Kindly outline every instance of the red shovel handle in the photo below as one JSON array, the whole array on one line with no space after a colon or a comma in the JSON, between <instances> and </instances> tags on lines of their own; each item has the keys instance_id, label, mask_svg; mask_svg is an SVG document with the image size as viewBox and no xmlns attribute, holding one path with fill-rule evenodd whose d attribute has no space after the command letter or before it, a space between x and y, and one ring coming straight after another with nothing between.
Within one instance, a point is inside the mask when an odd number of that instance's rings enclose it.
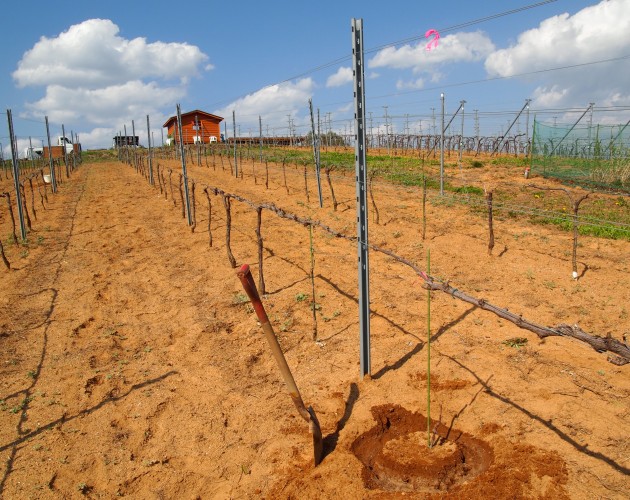
<instances>
[{"instance_id":1,"label":"red shovel handle","mask_svg":"<svg viewBox=\"0 0 630 500\"><path fill-rule=\"evenodd\" d=\"M261 324L268 323L269 320L260 298L252 275L248 264L243 264L237 274L237 275L241 282L243 287L251 302L254 308L258 318Z\"/></svg>"}]
</instances>

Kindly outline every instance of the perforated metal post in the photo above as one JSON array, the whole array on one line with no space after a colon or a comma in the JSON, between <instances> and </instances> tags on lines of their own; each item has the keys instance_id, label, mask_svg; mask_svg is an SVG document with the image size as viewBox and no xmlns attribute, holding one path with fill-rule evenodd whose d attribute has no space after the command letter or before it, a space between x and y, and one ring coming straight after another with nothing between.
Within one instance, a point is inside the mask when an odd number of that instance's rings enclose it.
<instances>
[{"instance_id":1,"label":"perforated metal post","mask_svg":"<svg viewBox=\"0 0 630 500\"><path fill-rule=\"evenodd\" d=\"M149 115L146 116L147 122L147 135L148 155L149 177L150 185L154 185L153 171L152 158L152 144L150 126L150 120Z\"/></svg>"},{"instance_id":2,"label":"perforated metal post","mask_svg":"<svg viewBox=\"0 0 630 500\"><path fill-rule=\"evenodd\" d=\"M18 215L22 240L26 240L27 235L25 226L23 209L19 177L19 164L17 144L14 132L13 126L12 113L10 109L7 109L7 115L9 131L9 137L11 144L12 162L14 182L14 185L16 193L16 204L18 211Z\"/></svg>"},{"instance_id":3,"label":"perforated metal post","mask_svg":"<svg viewBox=\"0 0 630 500\"><path fill-rule=\"evenodd\" d=\"M189 194L187 173L186 164L186 159L182 129L181 109L179 104L177 104L177 109L178 131L180 147L183 180L185 196L185 201L187 218L188 226L192 226L192 217L190 207L190 203Z\"/></svg>"},{"instance_id":4,"label":"perforated metal post","mask_svg":"<svg viewBox=\"0 0 630 500\"><path fill-rule=\"evenodd\" d=\"M52 192L55 193L57 192L56 173L55 174L54 162L52 154L52 151L49 126L48 117L49 116L45 116L45 122L47 138L49 162L50 173L51 179L51 184Z\"/></svg>"},{"instance_id":5,"label":"perforated metal post","mask_svg":"<svg viewBox=\"0 0 630 500\"><path fill-rule=\"evenodd\" d=\"M370 318L369 283L368 237L367 192L367 168L365 142L365 106L363 40L362 19L352 19L351 23L352 31L353 60L354 101L355 109L355 163L357 207L357 230L359 298L360 359L361 378L371 373L370 354Z\"/></svg>"},{"instance_id":6,"label":"perforated metal post","mask_svg":"<svg viewBox=\"0 0 630 500\"><path fill-rule=\"evenodd\" d=\"M64 162L66 170L66 175L68 179L70 175L69 171L69 167L67 157L66 145L65 128L63 124L62 125L62 147Z\"/></svg>"},{"instance_id":7,"label":"perforated metal post","mask_svg":"<svg viewBox=\"0 0 630 500\"><path fill-rule=\"evenodd\" d=\"M321 182L321 177L319 155L319 137L316 133L314 121L313 107L312 103L312 99L309 99L309 105L311 124L312 142L317 184L319 205L321 209L323 206L323 200Z\"/></svg>"},{"instance_id":8,"label":"perforated metal post","mask_svg":"<svg viewBox=\"0 0 630 500\"><path fill-rule=\"evenodd\" d=\"M233 153L234 157L235 173L235 177L238 178L239 174L238 168L237 149L236 125L235 116L235 112L233 109L233 130L234 144Z\"/></svg>"}]
</instances>

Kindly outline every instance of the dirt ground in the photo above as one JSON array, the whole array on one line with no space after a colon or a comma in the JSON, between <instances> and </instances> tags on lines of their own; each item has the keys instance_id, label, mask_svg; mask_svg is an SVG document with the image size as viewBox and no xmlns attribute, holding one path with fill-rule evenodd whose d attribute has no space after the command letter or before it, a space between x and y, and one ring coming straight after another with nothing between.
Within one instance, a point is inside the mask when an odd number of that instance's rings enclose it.
<instances>
[{"instance_id":1,"label":"dirt ground","mask_svg":"<svg viewBox=\"0 0 630 500\"><path fill-rule=\"evenodd\" d=\"M265 306L306 404L314 406L324 434L325 459L314 469L311 436L292 403L251 308L226 254L226 212L221 198L211 195L213 244L210 248L205 183L257 202L272 202L289 212L316 219L345 234L356 235L355 189L351 176L332 179L340 206L333 211L328 186L324 183L324 208L319 208L312 178L307 202L301 170L287 169L288 195L279 166L271 165L267 189L263 165L241 165L245 178L236 180L225 166L187 165L195 184L196 227L193 233L182 216L177 161L159 161L173 169L174 203L166 171L167 197L127 164L112 162L81 165L43 205L37 198L28 247L6 243L10 228L4 203L0 211L0 232L12 270L0 266L0 497L5 498L384 498L629 498L630 485L630 365L616 367L587 345L571 339L538 337L496 316L436 291L431 298L431 427L435 447L427 447L427 293L411 269L384 255L370 252L371 334L371 377L360 378L356 244L314 229L315 295L310 281L309 229L263 210ZM621 338L630 332L630 242L581 237L579 250L580 280L571 279L571 236L552 227L527 225L512 219L496 219L494 253L488 256L486 219L462 206L432 200L427 207L426 240L421 237L422 215L419 190L381 185L374 193L380 221L370 223L371 241L424 267L427 249L431 249L431 274L466 292L548 326L577 323L587 332ZM249 263L257 278L256 210L232 200L232 249L238 264ZM316 302L317 340L313 340L312 298ZM514 173L514 183L525 182L520 171ZM3 191L11 190L10 180L1 180Z\"/></svg>"}]
</instances>

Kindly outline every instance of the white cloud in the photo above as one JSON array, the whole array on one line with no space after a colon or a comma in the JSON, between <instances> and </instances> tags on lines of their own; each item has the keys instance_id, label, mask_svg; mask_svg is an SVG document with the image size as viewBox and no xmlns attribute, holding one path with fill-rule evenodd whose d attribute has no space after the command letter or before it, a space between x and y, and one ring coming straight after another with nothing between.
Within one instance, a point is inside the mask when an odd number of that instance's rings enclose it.
<instances>
[{"instance_id":1,"label":"white cloud","mask_svg":"<svg viewBox=\"0 0 630 500\"><path fill-rule=\"evenodd\" d=\"M138 80L97 89L69 88L57 85L51 85L47 87L45 96L38 101L26 105L32 116L39 116L47 114L52 122L61 123L71 123L83 120L96 125L108 125L123 122L127 123L131 120L158 113L159 109L172 104L185 95L185 89L181 87L160 87L156 82L144 83Z\"/></svg>"},{"instance_id":2,"label":"white cloud","mask_svg":"<svg viewBox=\"0 0 630 500\"><path fill-rule=\"evenodd\" d=\"M326 83L326 87L336 87L344 85L353 82L353 72L351 68L347 67L340 67L336 73L328 77Z\"/></svg>"},{"instance_id":3,"label":"white cloud","mask_svg":"<svg viewBox=\"0 0 630 500\"><path fill-rule=\"evenodd\" d=\"M526 31L519 36L515 45L490 54L486 60L485 67L490 76L505 76L614 58L627 55L630 48L630 2L626 0L605 0L596 5L585 8L572 16L566 13L546 19L536 28ZM541 106L558 105L583 105L592 101L599 103L614 100L619 104L630 104L625 90L630 79L630 65L625 61L604 64L544 73L528 76L528 80L536 79L539 84L533 95L535 105Z\"/></svg>"},{"instance_id":4,"label":"white cloud","mask_svg":"<svg viewBox=\"0 0 630 500\"><path fill-rule=\"evenodd\" d=\"M423 88L425 83L423 78L419 78L411 81L398 80L396 84L396 90L407 90L411 89L414 90Z\"/></svg>"},{"instance_id":5,"label":"white cloud","mask_svg":"<svg viewBox=\"0 0 630 500\"><path fill-rule=\"evenodd\" d=\"M108 19L91 19L75 25L53 38L43 37L24 54L12 76L18 87L45 87L44 96L35 102L27 103L25 116L39 118L47 114L51 121L85 129L90 125L98 126L93 132L84 132L82 137L89 141L97 138L102 130L145 117L146 114L163 116L161 110L167 107L174 108L177 101L186 96L188 80L214 68L206 56L198 47L185 43L149 42L144 38L126 39L120 36L118 26ZM110 136L102 145L109 147L111 140Z\"/></svg>"},{"instance_id":6,"label":"white cloud","mask_svg":"<svg viewBox=\"0 0 630 500\"><path fill-rule=\"evenodd\" d=\"M286 82L266 87L239 99L213 112L219 116L232 117L232 111L235 111L237 123L243 125L254 125L258 128L258 115L265 117L265 122L262 126L283 126L288 128L288 123L287 115L296 116L296 125L311 123L304 116L300 119L297 115L300 110L308 109L308 101L312 96L315 85L310 77L291 82Z\"/></svg>"},{"instance_id":7,"label":"white cloud","mask_svg":"<svg viewBox=\"0 0 630 500\"><path fill-rule=\"evenodd\" d=\"M474 32L460 32L440 38L438 46L432 50L426 51L427 42L422 41L413 46L406 44L399 48L388 47L378 52L368 63L368 68L412 69L414 73L431 71L435 65L444 63L471 62L482 60L496 48L486 34L481 31Z\"/></svg>"},{"instance_id":8,"label":"white cloud","mask_svg":"<svg viewBox=\"0 0 630 500\"><path fill-rule=\"evenodd\" d=\"M91 19L73 26L55 38L42 37L33 47L24 54L12 76L19 87L58 85L69 87L100 88L137 79L171 79L185 81L192 76L198 75L200 66L208 67L208 56L201 52L198 47L183 43L147 42L145 38L137 38L128 40L118 36L119 28L112 21L105 19Z\"/></svg>"}]
</instances>

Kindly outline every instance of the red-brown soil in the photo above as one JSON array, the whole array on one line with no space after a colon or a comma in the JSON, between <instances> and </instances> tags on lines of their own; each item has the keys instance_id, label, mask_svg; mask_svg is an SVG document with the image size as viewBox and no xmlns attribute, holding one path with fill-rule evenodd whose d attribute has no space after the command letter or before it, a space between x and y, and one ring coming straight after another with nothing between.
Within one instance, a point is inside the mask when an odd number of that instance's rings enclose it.
<instances>
[{"instance_id":1,"label":"red-brown soil","mask_svg":"<svg viewBox=\"0 0 630 500\"><path fill-rule=\"evenodd\" d=\"M332 179L340 205L335 213L324 183L324 209L318 208L314 180L309 178L310 202L305 199L303 173L288 167L288 195L278 166L270 165L269 189L265 189L264 166L244 164L245 179L235 179L227 169L188 164L189 176L196 181L196 227L193 233L182 217L176 161L159 160L173 169L175 203L128 165L116 162L81 165L43 207L37 198L28 247L6 243L10 228L4 203L0 207L0 233L12 270L0 266L0 497L5 498L399 498L627 498L630 487L630 366L614 366L604 355L573 339L551 338L544 341L508 322L437 291L432 295L431 418L455 436L464 436L483 450L484 467L474 476L460 465L455 480L435 481L435 488L413 489L414 467L454 456L456 444L428 450L422 425L427 414L426 291L411 269L384 255L371 251L371 377L360 380L356 244L314 229L317 341L312 341L309 229L263 210L265 306L306 404L314 407L324 432L325 459L314 469L309 427L297 414L225 250L225 210L221 199L211 195L213 247L209 247L207 202L202 188L208 183L256 202L272 202L289 212L316 219L347 235L356 234L355 191L351 176ZM496 220L494 253L488 256L486 217L470 213L466 207L431 201L428 206L426 240L421 239L421 192L382 184L374 192L381 224L370 224L371 241L423 266L427 248L431 250L431 274L462 290L545 325L578 323L587 332L621 338L630 332L630 246L629 242L580 237L580 281L571 280L571 236L552 227L527 225L514 219ZM249 205L232 201L232 249L238 263L249 263L257 278L256 212ZM392 472L382 483L371 480L353 444L366 439L382 440L374 450ZM394 407L408 427L391 439L371 430ZM514 184L524 183L520 169L514 172ZM528 340L523 346L507 341L517 336ZM10 180L1 180L1 191L11 190Z\"/></svg>"}]
</instances>

